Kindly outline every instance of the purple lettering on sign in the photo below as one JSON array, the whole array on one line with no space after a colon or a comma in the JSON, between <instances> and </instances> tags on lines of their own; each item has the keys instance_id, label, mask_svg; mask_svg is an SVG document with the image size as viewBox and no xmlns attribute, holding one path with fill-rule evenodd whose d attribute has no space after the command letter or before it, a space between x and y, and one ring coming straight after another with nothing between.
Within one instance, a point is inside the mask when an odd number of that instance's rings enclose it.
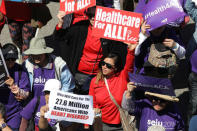
<instances>
[{"instance_id":1,"label":"purple lettering on sign","mask_svg":"<svg viewBox=\"0 0 197 131\"><path fill-rule=\"evenodd\" d=\"M134 84L138 87L135 89L140 90L147 91L155 93L157 93L165 95L175 96L175 94L170 80L166 78L165 79L163 78L158 78L146 76L135 74L129 73L129 80L133 82L134 82Z\"/></svg>"}]
</instances>

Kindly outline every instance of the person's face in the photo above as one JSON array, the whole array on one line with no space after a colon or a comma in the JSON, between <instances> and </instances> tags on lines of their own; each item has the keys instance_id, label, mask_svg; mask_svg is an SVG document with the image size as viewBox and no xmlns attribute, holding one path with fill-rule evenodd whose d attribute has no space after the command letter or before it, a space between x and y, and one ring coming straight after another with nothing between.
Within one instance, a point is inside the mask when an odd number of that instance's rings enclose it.
<instances>
[{"instance_id":1,"label":"person's face","mask_svg":"<svg viewBox=\"0 0 197 131\"><path fill-rule=\"evenodd\" d=\"M49 91L45 91L44 93L45 95L45 99L47 105L49 103L49 99L50 93Z\"/></svg>"},{"instance_id":2,"label":"person's face","mask_svg":"<svg viewBox=\"0 0 197 131\"><path fill-rule=\"evenodd\" d=\"M89 20L92 27L94 24L94 17L93 17L89 18Z\"/></svg>"},{"instance_id":3,"label":"person's face","mask_svg":"<svg viewBox=\"0 0 197 131\"><path fill-rule=\"evenodd\" d=\"M102 70L103 75L108 76L113 75L115 70L115 66L114 61L112 58L105 58L104 61L101 62Z\"/></svg>"},{"instance_id":4,"label":"person's face","mask_svg":"<svg viewBox=\"0 0 197 131\"><path fill-rule=\"evenodd\" d=\"M168 103L168 101L165 101L165 100L154 97L149 98L151 99L153 107L156 111L161 111L166 108L166 107Z\"/></svg>"},{"instance_id":5,"label":"person's face","mask_svg":"<svg viewBox=\"0 0 197 131\"><path fill-rule=\"evenodd\" d=\"M8 69L10 69L14 66L16 59L8 58L10 59L6 59L5 61Z\"/></svg>"},{"instance_id":6,"label":"person's face","mask_svg":"<svg viewBox=\"0 0 197 131\"><path fill-rule=\"evenodd\" d=\"M165 27L166 26L162 26L160 27L155 29L150 32L155 36L160 36L163 31L164 31Z\"/></svg>"},{"instance_id":7,"label":"person's face","mask_svg":"<svg viewBox=\"0 0 197 131\"><path fill-rule=\"evenodd\" d=\"M39 55L30 55L30 59L31 58L33 63L40 65L42 65L46 57L46 54L41 54Z\"/></svg>"}]
</instances>

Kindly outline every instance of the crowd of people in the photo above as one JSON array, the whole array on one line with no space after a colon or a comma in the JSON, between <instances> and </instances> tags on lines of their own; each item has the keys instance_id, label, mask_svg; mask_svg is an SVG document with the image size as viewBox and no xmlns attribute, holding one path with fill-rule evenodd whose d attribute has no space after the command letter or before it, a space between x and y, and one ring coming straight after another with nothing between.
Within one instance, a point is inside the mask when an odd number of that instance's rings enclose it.
<instances>
[{"instance_id":1,"label":"crowd of people","mask_svg":"<svg viewBox=\"0 0 197 131\"><path fill-rule=\"evenodd\" d=\"M16 2L4 0L2 0L0 11L0 32L5 24L8 24L11 38L13 43L5 43L1 48L9 74L8 77L0 89L0 130L5 131L82 131L86 130L93 131L124 131L121 122L121 116L119 108L114 101L131 115L135 118L133 122L136 130L143 131L196 131L197 113L197 42L196 30L188 43L183 43L183 39L175 29L180 28L188 23L183 20L178 27L175 28L169 24L163 25L155 29L148 31L151 27L145 19L141 24L138 43L129 43L97 37L93 34L94 18L97 5L122 10L134 11L137 1L121 0L97 0L95 6L67 15L63 11L59 11L57 15L59 21L56 26L52 35L41 38L35 35L38 28L42 29L51 18L50 13L46 4ZM50 94L54 90L59 90L80 95L93 95L94 121L93 125L83 124L72 122L45 118L45 114L49 109L48 105ZM129 80L129 73L154 78L169 80L173 87L173 80L182 59L186 64L188 76L189 100L187 110L187 119L183 119L182 114L178 107L179 100L175 95L173 88L168 94L140 89L136 82ZM195 0L185 0L183 6L186 14L197 24L197 5ZM140 0L147 4L150 0ZM42 13L34 13L38 8ZM33 120L33 126L29 125ZM132 7L129 7L129 2Z\"/></svg>"}]
</instances>

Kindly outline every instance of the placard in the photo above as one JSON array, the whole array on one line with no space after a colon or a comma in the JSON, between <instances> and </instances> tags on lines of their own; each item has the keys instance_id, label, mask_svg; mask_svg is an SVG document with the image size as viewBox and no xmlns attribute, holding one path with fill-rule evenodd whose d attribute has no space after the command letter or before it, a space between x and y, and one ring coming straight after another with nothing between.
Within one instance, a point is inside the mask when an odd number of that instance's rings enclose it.
<instances>
[{"instance_id":1,"label":"placard","mask_svg":"<svg viewBox=\"0 0 197 131\"><path fill-rule=\"evenodd\" d=\"M137 86L136 90L141 90L150 92L155 93L157 93L165 95L175 96L175 94L170 80L166 78L158 78L147 76L140 75L136 74L129 73L129 79L130 81L136 83L133 85Z\"/></svg>"},{"instance_id":2,"label":"placard","mask_svg":"<svg viewBox=\"0 0 197 131\"><path fill-rule=\"evenodd\" d=\"M96 8L96 12L94 20L93 33L96 37L98 37L115 40L125 42L131 43L135 43L138 41L140 28L142 20L142 14L126 11L109 8L105 7L97 6Z\"/></svg>"},{"instance_id":3,"label":"placard","mask_svg":"<svg viewBox=\"0 0 197 131\"><path fill-rule=\"evenodd\" d=\"M96 6L96 0L60 0L60 11L64 11L67 15L68 14L79 11L80 10L90 8L88 7Z\"/></svg>"},{"instance_id":4,"label":"placard","mask_svg":"<svg viewBox=\"0 0 197 131\"><path fill-rule=\"evenodd\" d=\"M59 120L63 120L73 122L82 123L92 125L94 117L93 104L93 97L88 95L78 95L61 91L53 91L50 93L49 102L49 110L46 114L45 112L45 117L47 118Z\"/></svg>"},{"instance_id":5,"label":"placard","mask_svg":"<svg viewBox=\"0 0 197 131\"><path fill-rule=\"evenodd\" d=\"M144 0L141 0L138 5L138 6L135 11L138 12L143 13L143 16L144 18L147 22L147 24L151 25L151 28L147 30L150 31L159 27L165 25L169 23L178 24L184 20L184 16L186 15L179 0L152 0L150 1L146 4Z\"/></svg>"}]
</instances>

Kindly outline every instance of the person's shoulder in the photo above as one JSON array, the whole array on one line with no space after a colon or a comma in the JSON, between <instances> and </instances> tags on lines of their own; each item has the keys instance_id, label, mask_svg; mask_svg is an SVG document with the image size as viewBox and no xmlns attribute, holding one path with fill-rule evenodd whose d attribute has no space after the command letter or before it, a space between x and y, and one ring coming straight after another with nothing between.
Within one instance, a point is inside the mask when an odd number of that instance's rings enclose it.
<instances>
[{"instance_id":1,"label":"person's shoulder","mask_svg":"<svg viewBox=\"0 0 197 131\"><path fill-rule=\"evenodd\" d=\"M66 61L63 60L62 57L53 55L51 53L50 58L51 56L54 61L55 66L65 66L66 65Z\"/></svg>"}]
</instances>

